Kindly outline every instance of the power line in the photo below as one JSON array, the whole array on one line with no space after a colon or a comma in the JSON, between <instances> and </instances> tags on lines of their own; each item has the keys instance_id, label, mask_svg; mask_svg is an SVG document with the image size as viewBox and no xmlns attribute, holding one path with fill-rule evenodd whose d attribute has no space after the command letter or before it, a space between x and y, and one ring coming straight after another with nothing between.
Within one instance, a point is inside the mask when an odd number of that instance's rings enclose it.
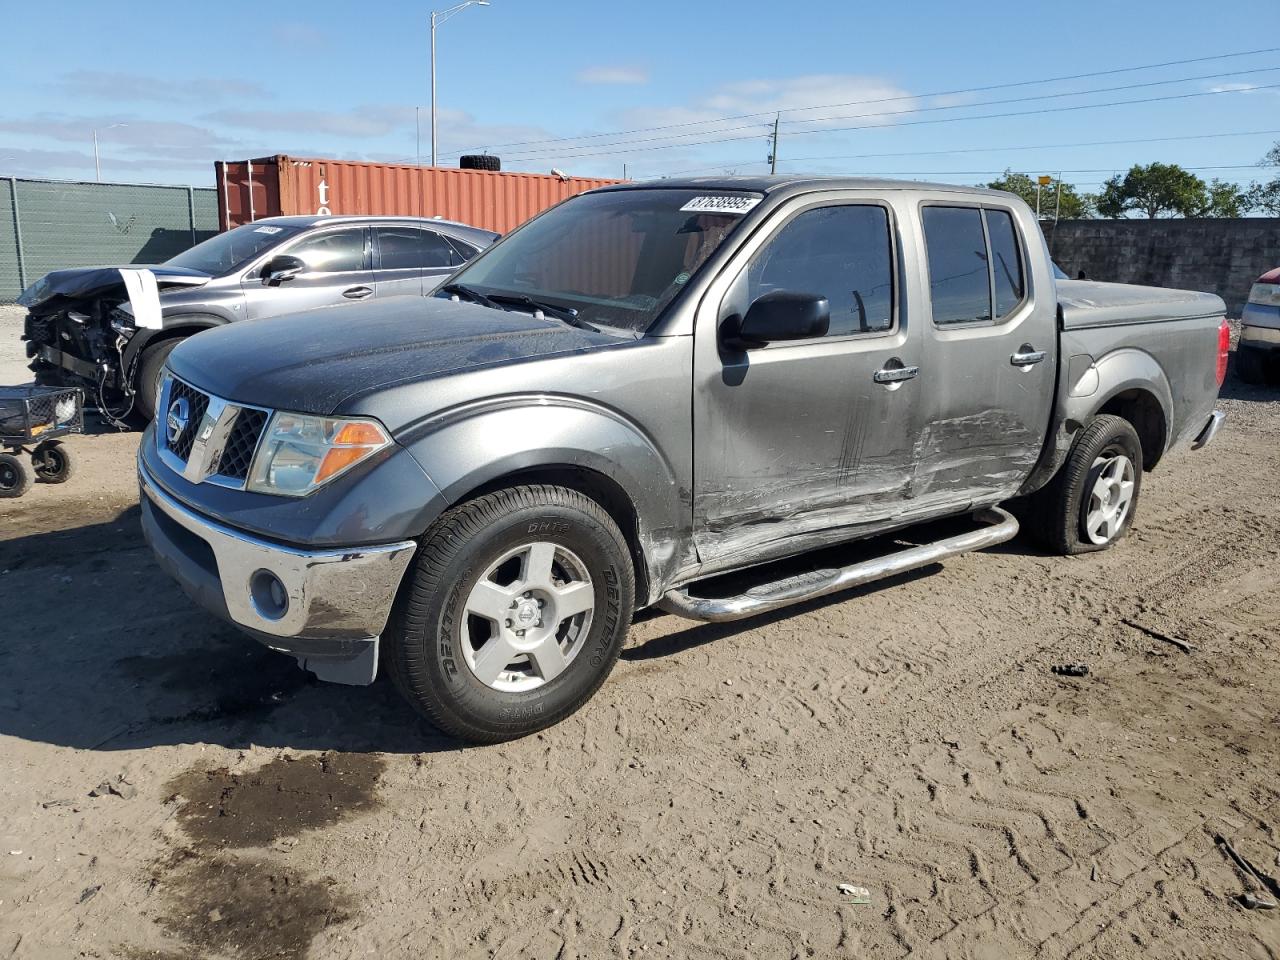
<instances>
[{"instance_id":1,"label":"power line","mask_svg":"<svg viewBox=\"0 0 1280 960\"><path fill-rule=\"evenodd\" d=\"M925 106L898 110L828 116L797 120L781 120L784 125L816 124L844 120L878 118L1038 101L1147 88L1158 86L1260 73L1276 72L1280 67L1266 67L1249 70L1185 77L1085 90L981 101L973 103ZM710 142L724 142L723 140L705 141L675 140L671 138L702 136L701 132L617 141L599 144L600 147L628 146L666 141L662 147L690 146ZM557 152L546 154L531 152L511 156L512 161L575 155L571 153ZM750 124L718 129L714 132L719 134L751 129L760 131L760 124ZM810 131L792 130L786 132L816 132Z\"/></svg>"},{"instance_id":2,"label":"power line","mask_svg":"<svg viewBox=\"0 0 1280 960\"><path fill-rule=\"evenodd\" d=\"M790 131L792 136L849 132L870 129L895 129L906 126L927 125L1067 112L1111 107L1183 100L1228 94L1247 93L1280 88L1280 84L1267 84L1240 88L1225 89L1096 103L966 116L903 121L890 126L871 124ZM546 155L550 157L566 157L581 158L670 148L674 146L686 147L758 139L758 134L713 139L687 143L646 145L590 152L564 152ZM520 156L512 160L536 160L539 156Z\"/></svg>"},{"instance_id":3,"label":"power line","mask_svg":"<svg viewBox=\"0 0 1280 960\"><path fill-rule=\"evenodd\" d=\"M792 108L789 112L795 112L916 99L986 92L996 90L1113 75L1161 68L1279 52L1277 47L1174 60L1098 71L1029 80L1015 81L953 90L879 98L864 99ZM474 147L447 154L451 157L463 154L509 147L551 143L580 142L605 138L707 125L767 116L772 110L753 113L725 116L717 118L583 135L572 137L559 137L491 144L486 147Z\"/></svg>"}]
</instances>

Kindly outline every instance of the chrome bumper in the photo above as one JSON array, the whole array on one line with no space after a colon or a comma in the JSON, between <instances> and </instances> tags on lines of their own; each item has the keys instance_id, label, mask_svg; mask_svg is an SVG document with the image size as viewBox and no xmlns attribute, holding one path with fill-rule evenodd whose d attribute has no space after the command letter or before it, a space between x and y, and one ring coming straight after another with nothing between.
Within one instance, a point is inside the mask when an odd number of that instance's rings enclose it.
<instances>
[{"instance_id":1,"label":"chrome bumper","mask_svg":"<svg viewBox=\"0 0 1280 960\"><path fill-rule=\"evenodd\" d=\"M305 550L269 542L218 523L191 510L161 489L140 460L138 466L143 530L161 565L198 604L245 630L270 647L296 656L302 665L323 679L349 683L371 683L376 673L378 638L384 629L400 582L417 546L414 541L345 549Z\"/></svg>"},{"instance_id":2,"label":"chrome bumper","mask_svg":"<svg viewBox=\"0 0 1280 960\"><path fill-rule=\"evenodd\" d=\"M1204 447L1213 440L1225 419L1225 413L1216 409L1191 445L1191 449L1198 450Z\"/></svg>"}]
</instances>

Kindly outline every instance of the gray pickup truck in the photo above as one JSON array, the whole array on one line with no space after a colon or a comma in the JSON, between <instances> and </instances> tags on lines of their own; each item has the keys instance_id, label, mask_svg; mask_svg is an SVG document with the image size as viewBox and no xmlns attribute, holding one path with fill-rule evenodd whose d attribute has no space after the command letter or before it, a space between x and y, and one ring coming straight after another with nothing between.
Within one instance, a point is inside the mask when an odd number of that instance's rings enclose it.
<instances>
[{"instance_id":1,"label":"gray pickup truck","mask_svg":"<svg viewBox=\"0 0 1280 960\"><path fill-rule=\"evenodd\" d=\"M399 298L208 330L170 354L157 417L138 452L144 529L160 561L196 601L329 681L372 683L380 662L409 702L443 730L480 743L527 734L565 718L597 691L618 657L634 612L649 606L708 622L751 616L1011 539L1022 521L1046 548L1069 555L1113 546L1132 524L1143 476L1176 448L1207 444L1223 420L1214 407L1228 357L1223 301L1213 295L1057 279L1033 214L1013 195L977 189L848 178L716 178L619 185L575 197L530 221L453 274L431 298ZM868 559L780 571L774 560L888 533Z\"/></svg>"}]
</instances>

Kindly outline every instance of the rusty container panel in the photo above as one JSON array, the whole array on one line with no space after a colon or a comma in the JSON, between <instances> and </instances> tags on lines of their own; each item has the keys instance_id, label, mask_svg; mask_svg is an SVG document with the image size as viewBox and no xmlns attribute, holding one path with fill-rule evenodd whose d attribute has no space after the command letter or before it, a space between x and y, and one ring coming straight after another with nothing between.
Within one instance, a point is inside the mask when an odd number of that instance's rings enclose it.
<instances>
[{"instance_id":1,"label":"rusty container panel","mask_svg":"<svg viewBox=\"0 0 1280 960\"><path fill-rule=\"evenodd\" d=\"M223 229L266 216L299 214L437 216L504 233L550 206L578 193L622 181L512 172L498 172L287 157L282 155L258 160L217 164L220 215Z\"/></svg>"}]
</instances>

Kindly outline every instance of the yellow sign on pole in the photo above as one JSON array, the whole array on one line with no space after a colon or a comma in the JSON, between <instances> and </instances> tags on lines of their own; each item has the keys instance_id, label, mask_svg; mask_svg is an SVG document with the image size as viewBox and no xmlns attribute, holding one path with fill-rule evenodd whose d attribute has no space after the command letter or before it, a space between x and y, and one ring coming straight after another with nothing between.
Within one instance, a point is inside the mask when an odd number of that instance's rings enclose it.
<instances>
[{"instance_id":1,"label":"yellow sign on pole","mask_svg":"<svg viewBox=\"0 0 1280 960\"><path fill-rule=\"evenodd\" d=\"M1044 186L1049 185L1052 181L1052 177L1047 175L1042 175L1038 177L1038 181L1039 185Z\"/></svg>"}]
</instances>

